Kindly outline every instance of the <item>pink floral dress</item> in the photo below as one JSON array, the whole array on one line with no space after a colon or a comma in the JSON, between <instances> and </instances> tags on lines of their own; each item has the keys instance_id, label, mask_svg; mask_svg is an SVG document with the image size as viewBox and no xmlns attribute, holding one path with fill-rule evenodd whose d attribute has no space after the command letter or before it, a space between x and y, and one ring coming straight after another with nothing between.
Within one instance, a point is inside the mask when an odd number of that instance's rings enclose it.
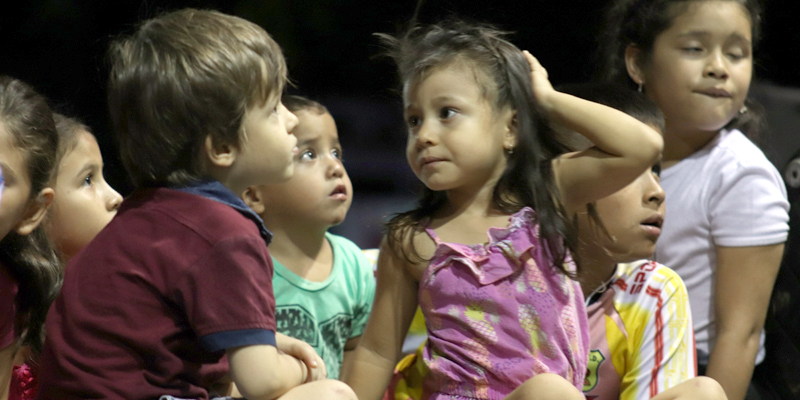
<instances>
[{"instance_id":1,"label":"pink floral dress","mask_svg":"<svg viewBox=\"0 0 800 400\"><path fill-rule=\"evenodd\" d=\"M431 399L502 399L528 379L538 374L550 372L560 375L581 390L587 365L588 327L582 292L578 284L554 268L552 257L539 240L539 229L533 209L525 208L510 217L510 225L506 228L492 228L488 230L489 242L481 245L466 245L442 242L431 229L426 230L438 246L424 273L419 285L419 302L425 317L429 338L423 355L430 372L425 376L424 397ZM574 263L568 258L568 269L574 269Z\"/></svg>"}]
</instances>

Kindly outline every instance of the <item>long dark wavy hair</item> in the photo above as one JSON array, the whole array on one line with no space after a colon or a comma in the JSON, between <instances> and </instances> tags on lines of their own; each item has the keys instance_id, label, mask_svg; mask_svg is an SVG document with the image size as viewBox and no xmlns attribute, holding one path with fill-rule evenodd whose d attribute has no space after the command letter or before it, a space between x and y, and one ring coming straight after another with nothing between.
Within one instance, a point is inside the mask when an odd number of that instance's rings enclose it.
<instances>
[{"instance_id":1,"label":"long dark wavy hair","mask_svg":"<svg viewBox=\"0 0 800 400\"><path fill-rule=\"evenodd\" d=\"M18 291L16 298L16 332L19 345L29 345L35 356L40 353L44 340L44 323L49 306L59 292L63 278L62 270L55 252L44 231L44 227L40 225L29 234L22 236L11 230L0 242L0 261L17 281ZM38 195L48 184L54 173L58 140L58 136L51 111L45 99L24 82L0 75L0 125L12 136L17 147L24 151L27 170L32 184L28 202L39 201Z\"/></svg>"},{"instance_id":2,"label":"long dark wavy hair","mask_svg":"<svg viewBox=\"0 0 800 400\"><path fill-rule=\"evenodd\" d=\"M487 79L477 79L486 98L494 100L493 109L500 110L509 107L516 111L517 141L514 152L508 156L506 169L494 188L492 202L497 211L507 214L512 214L527 206L535 210L542 242L553 257L556 269L570 276L575 276L562 265L569 251L574 251L577 242L574 226L567 218L553 179L550 160L566 150L555 140L533 96L530 68L522 52L505 38L508 34L489 25L450 19L440 23L424 26L415 24L403 34L396 37L385 34L376 34L387 48L386 52L397 64L401 83L406 84L423 78L428 71L454 63L464 63L475 70L477 75ZM387 243L394 252L411 262L424 261L413 245L413 236L422 230L429 219L447 203L446 192L424 188L417 207L413 210L395 215L386 226Z\"/></svg>"},{"instance_id":3,"label":"long dark wavy hair","mask_svg":"<svg viewBox=\"0 0 800 400\"><path fill-rule=\"evenodd\" d=\"M638 86L628 75L625 62L625 52L628 45L635 45L641 52L642 58L640 62L645 64L650 60L656 38L671 26L674 19L686 11L691 3L708 0L613 0L605 13L604 25L599 36L599 45L597 57L600 67L598 74L601 80L617 83L634 89ZM744 101L748 111L739 114L724 127L728 129L739 129L752 140L756 141L765 124L763 108L749 97ZM726 0L735 2L743 6L750 18L753 48L758 43L761 35L762 17L762 5L760 0Z\"/></svg>"}]
</instances>

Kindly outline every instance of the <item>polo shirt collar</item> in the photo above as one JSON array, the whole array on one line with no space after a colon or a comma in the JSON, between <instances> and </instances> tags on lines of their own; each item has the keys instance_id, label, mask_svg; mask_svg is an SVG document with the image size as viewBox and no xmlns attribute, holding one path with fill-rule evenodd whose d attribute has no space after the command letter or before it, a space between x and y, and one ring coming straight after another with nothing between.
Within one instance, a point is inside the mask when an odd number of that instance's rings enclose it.
<instances>
[{"instance_id":1,"label":"polo shirt collar","mask_svg":"<svg viewBox=\"0 0 800 400\"><path fill-rule=\"evenodd\" d=\"M174 189L206 198L230 206L255 223L267 245L271 242L273 235L265 226L262 219L229 189L218 181L205 179L188 186L174 188Z\"/></svg>"}]
</instances>

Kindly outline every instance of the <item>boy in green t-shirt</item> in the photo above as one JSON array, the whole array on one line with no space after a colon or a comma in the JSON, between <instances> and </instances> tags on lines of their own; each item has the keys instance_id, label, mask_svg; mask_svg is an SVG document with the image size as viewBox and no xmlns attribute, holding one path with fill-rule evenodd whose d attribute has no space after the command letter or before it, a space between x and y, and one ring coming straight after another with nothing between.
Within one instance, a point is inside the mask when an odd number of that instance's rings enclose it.
<instances>
[{"instance_id":1,"label":"boy in green t-shirt","mask_svg":"<svg viewBox=\"0 0 800 400\"><path fill-rule=\"evenodd\" d=\"M298 141L293 177L285 183L273 185L249 187L242 195L243 200L261 217L274 236L270 249L274 265L273 287L276 300L277 331L309 343L326 363L329 378L338 379L349 354L357 345L370 313L375 289L374 275L370 263L355 244L345 238L328 233L327 230L343 221L352 201L352 185L342 163L342 152L334 120L325 107L318 103L298 96L288 96L283 99L284 105L298 117L300 124L292 131Z\"/></svg>"}]
</instances>

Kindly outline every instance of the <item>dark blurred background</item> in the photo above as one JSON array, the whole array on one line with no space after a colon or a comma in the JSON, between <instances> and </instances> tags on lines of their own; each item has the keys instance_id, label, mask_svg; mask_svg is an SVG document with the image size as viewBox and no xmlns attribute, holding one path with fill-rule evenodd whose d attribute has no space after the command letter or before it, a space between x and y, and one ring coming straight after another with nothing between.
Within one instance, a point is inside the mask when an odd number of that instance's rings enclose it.
<instances>
[{"instance_id":1,"label":"dark blurred background","mask_svg":"<svg viewBox=\"0 0 800 400\"><path fill-rule=\"evenodd\" d=\"M326 104L336 120L345 151L346 167L354 183L356 197L346 223L336 229L364 247L375 247L379 241L381 219L388 214L411 207L418 186L403 156L405 136L394 68L390 61L375 56L381 51L373 32L397 32L412 16L416 1L315 0L303 1L263 0L213 1L166 0L162 1L31 0L4 7L0 16L0 73L23 79L48 97L61 112L81 118L95 131L106 161L106 178L125 196L132 190L114 149L105 102L105 82L108 71L103 58L109 42L117 34L132 32L137 21L182 7L211 8L246 18L264 27L282 45L297 92ZM514 33L511 41L535 54L549 71L554 84L587 81L594 71L595 42L605 1L579 0L543 1L465 1L429 0L422 5L420 19L426 23L451 15L489 22ZM790 142L798 112L795 87L799 87L800 37L793 0L767 0L763 40L757 49L757 83L753 90L771 109L790 118L778 119L771 136L762 145L780 169L789 157L774 148L791 153L798 144L779 141L783 137Z\"/></svg>"}]
</instances>

